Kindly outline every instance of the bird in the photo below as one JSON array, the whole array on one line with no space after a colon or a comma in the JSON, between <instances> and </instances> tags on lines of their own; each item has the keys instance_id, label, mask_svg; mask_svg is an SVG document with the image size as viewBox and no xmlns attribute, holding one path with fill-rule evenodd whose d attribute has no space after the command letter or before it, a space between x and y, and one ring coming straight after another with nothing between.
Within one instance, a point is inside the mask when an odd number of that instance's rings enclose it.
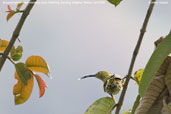
<instances>
[{"instance_id":1,"label":"bird","mask_svg":"<svg viewBox=\"0 0 171 114\"><path fill-rule=\"evenodd\" d=\"M111 75L107 72L105 71L100 71L95 74L91 75L87 75L80 78L81 79L89 78L90 77L94 77L101 80L102 82L103 80L103 84L104 92L105 92L112 96L112 97L114 100L115 101L116 101L113 96L114 95L118 94L122 89L124 84L123 80L122 82L122 78L121 76L117 74Z\"/></svg>"},{"instance_id":2,"label":"bird","mask_svg":"<svg viewBox=\"0 0 171 114\"><path fill-rule=\"evenodd\" d=\"M103 86L104 90L104 92L108 93L110 95L116 95L117 94L122 90L123 86L122 77L120 75L116 74L115 74L113 75L112 75L106 78Z\"/></svg>"}]
</instances>

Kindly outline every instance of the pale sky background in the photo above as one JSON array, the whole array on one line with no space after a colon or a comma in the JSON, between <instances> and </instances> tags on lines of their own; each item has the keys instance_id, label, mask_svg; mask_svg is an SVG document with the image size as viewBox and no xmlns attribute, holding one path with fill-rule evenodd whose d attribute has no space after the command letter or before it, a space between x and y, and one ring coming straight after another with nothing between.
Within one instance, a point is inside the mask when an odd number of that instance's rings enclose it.
<instances>
[{"instance_id":1,"label":"pale sky background","mask_svg":"<svg viewBox=\"0 0 171 114\"><path fill-rule=\"evenodd\" d=\"M20 60L24 62L26 58L32 55L40 55L45 59L50 67L52 79L50 79L43 75L41 75L47 84L48 88L44 96L39 99L39 92L36 80L31 97L26 103L16 106L14 104L14 98L12 92L13 86L16 82L14 79L14 72L15 70L12 64L7 60L0 74L0 94L0 114L83 114L90 104L91 104L96 100L102 97L108 96L109 95L103 92L103 85L101 81L94 78L79 81L76 79L88 74L93 74L101 70L105 70L112 74L118 74L125 76L127 73L129 67L130 61L146 12L149 5L149 0L145 0L141 1L137 0L123 0L120 5L116 7L104 0L100 0L105 4L94 4L88 5L84 4L78 5L75 4L69 5L64 4L52 5L43 4L45 5L35 5L26 21L19 37L21 41L21 44L24 48L23 58ZM156 4L152 15L138 56L135 64L134 71L145 66L154 49L153 42L161 36L164 36L168 34L171 28L171 4L169 0L156 0L159 2L166 2L169 4ZM20 17L20 14L15 15L8 23L6 20L6 16L5 12L7 8L3 2L8 0L0 0L0 38L10 40L13 31ZM135 83L131 80L126 96L122 110L126 110L131 108L136 97L138 88ZM116 95L117 101L120 95ZM15 5L11 5L12 8L15 8ZM37 0L40 2L45 0ZM83 2L84 0L76 0ZM19 44L17 40L16 45ZM85 0L89 1L93 0Z\"/></svg>"}]
</instances>

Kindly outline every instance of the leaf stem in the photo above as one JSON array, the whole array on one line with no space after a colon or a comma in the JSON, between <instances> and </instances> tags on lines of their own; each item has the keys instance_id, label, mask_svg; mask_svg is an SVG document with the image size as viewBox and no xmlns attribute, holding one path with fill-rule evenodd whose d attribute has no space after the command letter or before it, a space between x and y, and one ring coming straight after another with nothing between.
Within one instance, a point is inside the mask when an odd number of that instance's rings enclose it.
<instances>
[{"instance_id":1,"label":"leaf stem","mask_svg":"<svg viewBox=\"0 0 171 114\"><path fill-rule=\"evenodd\" d=\"M4 53L0 59L0 72L8 56L10 51L19 35L25 21L31 10L34 5L34 3L38 0L30 0L29 3L25 9L16 27L13 33L10 41L5 51L4 52Z\"/></svg>"},{"instance_id":2,"label":"leaf stem","mask_svg":"<svg viewBox=\"0 0 171 114\"><path fill-rule=\"evenodd\" d=\"M9 56L7 57L10 62L14 65L16 64Z\"/></svg>"},{"instance_id":3,"label":"leaf stem","mask_svg":"<svg viewBox=\"0 0 171 114\"><path fill-rule=\"evenodd\" d=\"M144 22L140 31L139 39L138 40L135 48L133 53L130 65L128 72L128 74L126 76L126 80L122 91L119 99L115 114L119 114L121 108L123 104L124 99L127 89L128 84L131 78L132 71L134 66L135 61L141 45L143 37L146 31L147 25L149 21L153 8L155 4L155 1L157 0L151 0L149 7L147 11L146 16L144 20Z\"/></svg>"}]
</instances>

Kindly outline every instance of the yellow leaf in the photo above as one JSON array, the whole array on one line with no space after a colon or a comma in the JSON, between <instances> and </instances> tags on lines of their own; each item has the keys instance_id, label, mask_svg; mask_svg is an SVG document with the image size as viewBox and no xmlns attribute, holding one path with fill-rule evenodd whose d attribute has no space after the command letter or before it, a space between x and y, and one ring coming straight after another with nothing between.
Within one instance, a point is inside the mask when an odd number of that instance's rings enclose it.
<instances>
[{"instance_id":1,"label":"yellow leaf","mask_svg":"<svg viewBox=\"0 0 171 114\"><path fill-rule=\"evenodd\" d=\"M139 85L142 78L142 76L144 71L143 67L142 69L137 70L134 75L134 79L135 79L138 85Z\"/></svg>"},{"instance_id":2,"label":"yellow leaf","mask_svg":"<svg viewBox=\"0 0 171 114\"><path fill-rule=\"evenodd\" d=\"M26 61L25 63L31 71L35 72L39 72L44 74L48 76L49 72L49 70L48 66L46 62L42 57L38 56L30 56Z\"/></svg>"},{"instance_id":3,"label":"yellow leaf","mask_svg":"<svg viewBox=\"0 0 171 114\"><path fill-rule=\"evenodd\" d=\"M20 9L21 7L24 3L25 2L21 2L17 4L17 9Z\"/></svg>"},{"instance_id":4,"label":"yellow leaf","mask_svg":"<svg viewBox=\"0 0 171 114\"><path fill-rule=\"evenodd\" d=\"M29 98L32 92L33 85L34 79L33 81L33 76L28 80L28 84L27 85L23 85L19 79L19 78L16 72L15 73L15 79L16 79L19 81L14 85L13 92L15 100L15 103L16 105L21 104L27 101Z\"/></svg>"},{"instance_id":5,"label":"yellow leaf","mask_svg":"<svg viewBox=\"0 0 171 114\"><path fill-rule=\"evenodd\" d=\"M121 114L131 114L130 108L129 110L127 110Z\"/></svg>"},{"instance_id":6,"label":"yellow leaf","mask_svg":"<svg viewBox=\"0 0 171 114\"><path fill-rule=\"evenodd\" d=\"M7 22L16 12L12 10L8 13L7 18Z\"/></svg>"},{"instance_id":7,"label":"yellow leaf","mask_svg":"<svg viewBox=\"0 0 171 114\"><path fill-rule=\"evenodd\" d=\"M6 40L1 40L0 47L0 51L3 52L6 48L8 45L8 41Z\"/></svg>"}]
</instances>

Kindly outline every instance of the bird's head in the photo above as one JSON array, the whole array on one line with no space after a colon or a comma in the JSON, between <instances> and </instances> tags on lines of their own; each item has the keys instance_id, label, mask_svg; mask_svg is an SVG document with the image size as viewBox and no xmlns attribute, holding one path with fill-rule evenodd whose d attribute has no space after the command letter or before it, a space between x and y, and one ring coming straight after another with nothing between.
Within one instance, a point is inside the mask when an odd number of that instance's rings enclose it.
<instances>
[{"instance_id":1,"label":"bird's head","mask_svg":"<svg viewBox=\"0 0 171 114\"><path fill-rule=\"evenodd\" d=\"M97 78L103 81L108 77L111 75L107 72L105 71L100 71L96 73L95 76Z\"/></svg>"}]
</instances>

